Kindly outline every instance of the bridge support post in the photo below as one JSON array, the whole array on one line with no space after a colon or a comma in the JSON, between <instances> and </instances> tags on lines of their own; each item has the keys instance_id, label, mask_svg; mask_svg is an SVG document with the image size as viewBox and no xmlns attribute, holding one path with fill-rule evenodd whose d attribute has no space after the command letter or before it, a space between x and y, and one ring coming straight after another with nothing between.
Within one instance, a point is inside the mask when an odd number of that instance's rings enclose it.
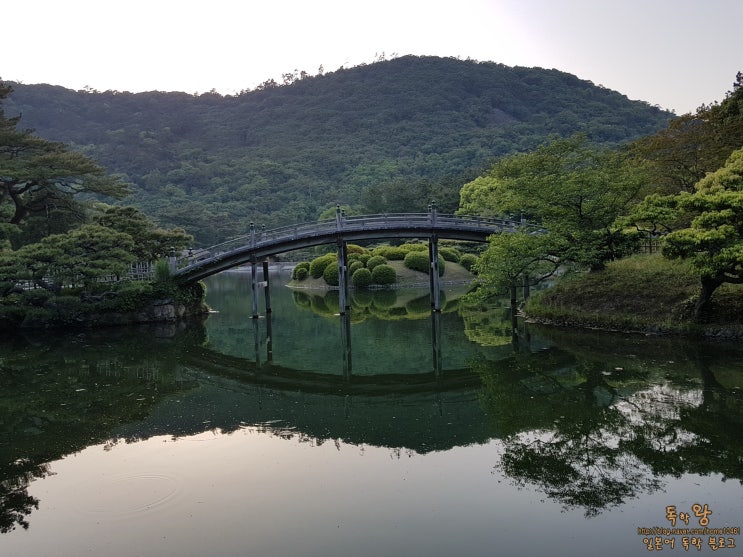
<instances>
[{"instance_id":1,"label":"bridge support post","mask_svg":"<svg viewBox=\"0 0 743 557\"><path fill-rule=\"evenodd\" d=\"M430 288L431 306L433 311L437 312L441 312L441 305L439 273L438 239L436 234L432 234L429 239L429 257L430 261L429 270Z\"/></svg>"},{"instance_id":2,"label":"bridge support post","mask_svg":"<svg viewBox=\"0 0 743 557\"><path fill-rule=\"evenodd\" d=\"M432 339L433 361L433 369L436 376L440 375L442 371L442 358L441 335L441 313L434 311L432 314Z\"/></svg>"},{"instance_id":3,"label":"bridge support post","mask_svg":"<svg viewBox=\"0 0 743 557\"><path fill-rule=\"evenodd\" d=\"M270 314L272 310L271 305L270 291L269 272L269 261L265 259L262 263L264 290L265 308L266 314Z\"/></svg>"},{"instance_id":4,"label":"bridge support post","mask_svg":"<svg viewBox=\"0 0 743 557\"><path fill-rule=\"evenodd\" d=\"M338 239L338 269L339 291L339 311L340 315L345 315L350 308L350 302L349 287L347 245L346 240Z\"/></svg>"},{"instance_id":5,"label":"bridge support post","mask_svg":"<svg viewBox=\"0 0 743 557\"><path fill-rule=\"evenodd\" d=\"M259 315L258 306L258 290L257 271L256 264L255 260L251 260L251 280L252 302L252 319L258 319Z\"/></svg>"},{"instance_id":6,"label":"bridge support post","mask_svg":"<svg viewBox=\"0 0 743 557\"><path fill-rule=\"evenodd\" d=\"M350 380L352 373L352 359L351 336L351 319L349 314L343 314L341 317L341 330L343 359L343 375L345 380Z\"/></svg>"}]
</instances>

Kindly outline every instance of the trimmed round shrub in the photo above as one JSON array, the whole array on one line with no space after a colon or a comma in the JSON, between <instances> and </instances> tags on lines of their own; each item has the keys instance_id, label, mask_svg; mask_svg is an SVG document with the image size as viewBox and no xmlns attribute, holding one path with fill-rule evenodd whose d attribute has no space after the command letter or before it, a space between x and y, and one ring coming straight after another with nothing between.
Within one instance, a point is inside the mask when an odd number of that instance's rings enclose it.
<instances>
[{"instance_id":1,"label":"trimmed round shrub","mask_svg":"<svg viewBox=\"0 0 743 557\"><path fill-rule=\"evenodd\" d=\"M374 256L381 256L388 260L403 260L407 252L408 251L400 247L394 246L380 246L376 248L372 252Z\"/></svg>"},{"instance_id":2,"label":"trimmed round shrub","mask_svg":"<svg viewBox=\"0 0 743 557\"><path fill-rule=\"evenodd\" d=\"M358 270L364 268L364 264L359 261L355 261L349 265L348 271L350 276L354 276L352 275Z\"/></svg>"},{"instance_id":3,"label":"trimmed round shrub","mask_svg":"<svg viewBox=\"0 0 743 557\"><path fill-rule=\"evenodd\" d=\"M298 281L302 281L306 279L309 275L309 271L308 268L302 267L298 268L294 268L296 269L293 271L293 279Z\"/></svg>"},{"instance_id":4,"label":"trimmed round shrub","mask_svg":"<svg viewBox=\"0 0 743 557\"><path fill-rule=\"evenodd\" d=\"M428 250L428 243L405 243L398 247L406 252L415 251L419 252L423 251L424 252Z\"/></svg>"},{"instance_id":5,"label":"trimmed round shrub","mask_svg":"<svg viewBox=\"0 0 743 557\"><path fill-rule=\"evenodd\" d=\"M387 285L394 284L397 279L394 268L386 264L381 264L374 267L371 273L371 277L374 284L383 285Z\"/></svg>"},{"instance_id":6,"label":"trimmed round shrub","mask_svg":"<svg viewBox=\"0 0 743 557\"><path fill-rule=\"evenodd\" d=\"M294 268L292 272L292 278L296 280L303 280L297 276L301 269L305 270L304 278L309 275L310 263L311 262L305 261L298 263Z\"/></svg>"},{"instance_id":7,"label":"trimmed round shrub","mask_svg":"<svg viewBox=\"0 0 743 557\"><path fill-rule=\"evenodd\" d=\"M366 263L366 267L371 271L377 266L387 263L387 261L384 257L376 255L370 258Z\"/></svg>"},{"instance_id":8,"label":"trimmed round shrub","mask_svg":"<svg viewBox=\"0 0 743 557\"><path fill-rule=\"evenodd\" d=\"M356 287L361 288L367 287L372 284L372 273L369 269L365 268L360 268L353 273L351 279L352 284Z\"/></svg>"},{"instance_id":9,"label":"trimmed round shrub","mask_svg":"<svg viewBox=\"0 0 743 557\"><path fill-rule=\"evenodd\" d=\"M339 286L339 270L337 264L328 264L325 268L323 274L323 278L326 283L331 286Z\"/></svg>"},{"instance_id":10,"label":"trimmed round shrub","mask_svg":"<svg viewBox=\"0 0 743 557\"><path fill-rule=\"evenodd\" d=\"M318 278L322 277L326 267L331 263L334 262L336 257L335 254L327 254L314 259L310 264L309 271L311 278Z\"/></svg>"},{"instance_id":11,"label":"trimmed round shrub","mask_svg":"<svg viewBox=\"0 0 743 557\"><path fill-rule=\"evenodd\" d=\"M409 269L429 274L430 262L428 254L420 251L412 251L407 254L404 261L405 266ZM439 256L439 276L443 275L445 271L445 259Z\"/></svg>"},{"instance_id":12,"label":"trimmed round shrub","mask_svg":"<svg viewBox=\"0 0 743 557\"><path fill-rule=\"evenodd\" d=\"M418 251L411 251L404 257L404 265L411 270L427 273L429 272L429 259L428 254Z\"/></svg>"},{"instance_id":13,"label":"trimmed round shrub","mask_svg":"<svg viewBox=\"0 0 743 557\"><path fill-rule=\"evenodd\" d=\"M360 254L358 256L358 260L362 262L365 266L369 260L370 258L371 260L372 254L367 252L366 253Z\"/></svg>"},{"instance_id":14,"label":"trimmed round shrub","mask_svg":"<svg viewBox=\"0 0 743 557\"><path fill-rule=\"evenodd\" d=\"M354 254L361 254L366 253L369 251L367 249L361 246L354 244L347 244L347 252L349 255Z\"/></svg>"},{"instance_id":15,"label":"trimmed round shrub","mask_svg":"<svg viewBox=\"0 0 743 557\"><path fill-rule=\"evenodd\" d=\"M460 255L459 251L453 248L445 247L441 247L439 250L439 255L444 259L451 262L458 263L460 262Z\"/></svg>"},{"instance_id":16,"label":"trimmed round shrub","mask_svg":"<svg viewBox=\"0 0 743 557\"><path fill-rule=\"evenodd\" d=\"M473 272L473 268L475 264L480 260L476 255L472 254L465 254L460 257L459 263L468 271Z\"/></svg>"}]
</instances>

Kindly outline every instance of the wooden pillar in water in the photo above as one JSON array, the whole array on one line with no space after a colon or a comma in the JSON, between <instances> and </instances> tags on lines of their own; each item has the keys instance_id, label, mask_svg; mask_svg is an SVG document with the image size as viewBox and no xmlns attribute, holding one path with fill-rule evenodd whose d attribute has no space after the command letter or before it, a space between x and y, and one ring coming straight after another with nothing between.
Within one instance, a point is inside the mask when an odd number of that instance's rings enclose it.
<instances>
[{"instance_id":1,"label":"wooden pillar in water","mask_svg":"<svg viewBox=\"0 0 743 557\"><path fill-rule=\"evenodd\" d=\"M432 338L433 360L433 369L436 376L440 375L442 371L442 360L441 337L441 313L437 311L432 311Z\"/></svg>"},{"instance_id":2,"label":"wooden pillar in water","mask_svg":"<svg viewBox=\"0 0 743 557\"><path fill-rule=\"evenodd\" d=\"M436 234L432 234L429 240L429 257L430 261L429 270L431 306L433 311L437 312L441 311L440 283L439 272L439 268L438 239Z\"/></svg>"},{"instance_id":3,"label":"wooden pillar in water","mask_svg":"<svg viewBox=\"0 0 743 557\"><path fill-rule=\"evenodd\" d=\"M348 261L347 250L347 244L345 240L338 238L338 269L339 291L339 311L340 315L345 315L350 308L349 281L347 259Z\"/></svg>"},{"instance_id":4,"label":"wooden pillar in water","mask_svg":"<svg viewBox=\"0 0 743 557\"><path fill-rule=\"evenodd\" d=\"M263 276L264 291L265 307L266 314L270 314L272 310L271 305L270 293L269 270L269 260L264 260L262 264Z\"/></svg>"},{"instance_id":5,"label":"wooden pillar in water","mask_svg":"<svg viewBox=\"0 0 743 557\"><path fill-rule=\"evenodd\" d=\"M259 294L258 290L257 271L257 266L254 258L251 262L251 280L252 302L252 318L256 320L259 316L258 303L258 298Z\"/></svg>"},{"instance_id":6,"label":"wooden pillar in water","mask_svg":"<svg viewBox=\"0 0 743 557\"><path fill-rule=\"evenodd\" d=\"M253 319L254 348L254 352L255 358L256 369L260 369L261 365L260 346L260 335L259 322L257 319Z\"/></svg>"},{"instance_id":7,"label":"wooden pillar in water","mask_svg":"<svg viewBox=\"0 0 743 557\"><path fill-rule=\"evenodd\" d=\"M256 320L259 316L258 303L258 285L257 276L256 259L254 255L251 258L251 282L252 304L252 318ZM250 243L252 249L255 245L255 226L252 221L250 224Z\"/></svg>"},{"instance_id":8,"label":"wooden pillar in water","mask_svg":"<svg viewBox=\"0 0 743 557\"><path fill-rule=\"evenodd\" d=\"M346 313L341 315L341 331L342 345L343 367L343 378L350 381L352 374L352 360L351 337L351 328L350 315Z\"/></svg>"}]
</instances>

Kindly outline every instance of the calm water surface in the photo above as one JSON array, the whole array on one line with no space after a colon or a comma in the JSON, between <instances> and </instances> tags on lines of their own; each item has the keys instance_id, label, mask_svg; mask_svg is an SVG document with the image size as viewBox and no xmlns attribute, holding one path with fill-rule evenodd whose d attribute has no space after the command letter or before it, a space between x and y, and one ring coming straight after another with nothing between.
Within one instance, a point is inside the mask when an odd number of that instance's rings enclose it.
<instances>
[{"instance_id":1,"label":"calm water surface","mask_svg":"<svg viewBox=\"0 0 743 557\"><path fill-rule=\"evenodd\" d=\"M741 555L743 544L743 347L617 335L574 334L518 324L516 336L506 309L465 307L458 299L462 291L447 289L445 312L432 319L426 290L355 294L349 322L337 316L337 294L288 290L273 276L270 316L252 320L248 275L233 272L209 279L209 303L217 312L200 325L21 336L0 342L0 556L236 556L519 555L624 556L663 552Z\"/></svg>"}]
</instances>

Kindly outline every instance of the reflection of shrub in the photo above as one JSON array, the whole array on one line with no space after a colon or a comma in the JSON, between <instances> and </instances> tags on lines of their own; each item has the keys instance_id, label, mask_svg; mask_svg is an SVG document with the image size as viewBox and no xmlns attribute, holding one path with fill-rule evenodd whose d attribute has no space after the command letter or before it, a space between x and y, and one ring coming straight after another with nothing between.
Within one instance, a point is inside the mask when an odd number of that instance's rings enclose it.
<instances>
[{"instance_id":1,"label":"reflection of shrub","mask_svg":"<svg viewBox=\"0 0 743 557\"><path fill-rule=\"evenodd\" d=\"M358 308L367 308L372 304L374 292L366 289L356 289L353 293L351 297L352 301L352 305Z\"/></svg>"},{"instance_id":2,"label":"reflection of shrub","mask_svg":"<svg viewBox=\"0 0 743 557\"><path fill-rule=\"evenodd\" d=\"M315 259L310 263L309 272L312 278L318 278L322 277L326 267L331 263L335 261L335 254L326 254Z\"/></svg>"},{"instance_id":3,"label":"reflection of shrub","mask_svg":"<svg viewBox=\"0 0 743 557\"><path fill-rule=\"evenodd\" d=\"M312 303L311 302L311 297L303 292L296 291L292 291L292 295L294 303L298 306L304 308L311 308Z\"/></svg>"},{"instance_id":4,"label":"reflection of shrub","mask_svg":"<svg viewBox=\"0 0 743 557\"><path fill-rule=\"evenodd\" d=\"M369 259L366 263L366 267L371 271L377 266L386 263L387 261L383 256L375 255Z\"/></svg>"},{"instance_id":5,"label":"reflection of shrub","mask_svg":"<svg viewBox=\"0 0 743 557\"><path fill-rule=\"evenodd\" d=\"M310 263L306 261L298 263L295 267L292 272L292 278L295 280L302 280L308 276L310 267ZM301 270L305 270L304 277L300 278L298 275L300 274Z\"/></svg>"},{"instance_id":6,"label":"reflection of shrub","mask_svg":"<svg viewBox=\"0 0 743 557\"><path fill-rule=\"evenodd\" d=\"M473 266L477 263L479 259L476 255L472 254L465 254L461 256L459 263L467 270L471 272L473 271Z\"/></svg>"},{"instance_id":7,"label":"reflection of shrub","mask_svg":"<svg viewBox=\"0 0 743 557\"><path fill-rule=\"evenodd\" d=\"M329 308L324 297L314 295L311 298L311 307L312 311L318 314L323 315L332 315L333 313Z\"/></svg>"},{"instance_id":8,"label":"reflection of shrub","mask_svg":"<svg viewBox=\"0 0 743 557\"><path fill-rule=\"evenodd\" d=\"M373 303L371 304L375 307L385 309L391 307L395 305L397 301L397 292L393 289L386 289L382 290L378 290L374 292Z\"/></svg>"},{"instance_id":9,"label":"reflection of shrub","mask_svg":"<svg viewBox=\"0 0 743 557\"><path fill-rule=\"evenodd\" d=\"M339 270L337 265L333 264L328 264L325 268L322 276L324 280L328 285L333 286L339 286Z\"/></svg>"},{"instance_id":10,"label":"reflection of shrub","mask_svg":"<svg viewBox=\"0 0 743 557\"><path fill-rule=\"evenodd\" d=\"M430 295L426 295L409 301L406 305L407 311L412 314L421 314L425 313L430 312L432 307Z\"/></svg>"},{"instance_id":11,"label":"reflection of shrub","mask_svg":"<svg viewBox=\"0 0 743 557\"><path fill-rule=\"evenodd\" d=\"M384 264L380 264L373 268L371 275L372 283L380 285L387 285L394 284L397 279L395 270L391 266Z\"/></svg>"},{"instance_id":12,"label":"reflection of shrub","mask_svg":"<svg viewBox=\"0 0 743 557\"><path fill-rule=\"evenodd\" d=\"M330 315L334 315L338 313L339 308L340 296L339 290L329 290L325 295L323 299L326 306Z\"/></svg>"},{"instance_id":13,"label":"reflection of shrub","mask_svg":"<svg viewBox=\"0 0 743 557\"><path fill-rule=\"evenodd\" d=\"M351 278L351 282L355 287L362 288L368 287L372 282L372 273L369 269L365 268L360 268L354 272Z\"/></svg>"},{"instance_id":14,"label":"reflection of shrub","mask_svg":"<svg viewBox=\"0 0 743 557\"><path fill-rule=\"evenodd\" d=\"M439 252L440 256L447 261L456 263L460 262L460 255L457 249L446 247L440 247Z\"/></svg>"}]
</instances>

